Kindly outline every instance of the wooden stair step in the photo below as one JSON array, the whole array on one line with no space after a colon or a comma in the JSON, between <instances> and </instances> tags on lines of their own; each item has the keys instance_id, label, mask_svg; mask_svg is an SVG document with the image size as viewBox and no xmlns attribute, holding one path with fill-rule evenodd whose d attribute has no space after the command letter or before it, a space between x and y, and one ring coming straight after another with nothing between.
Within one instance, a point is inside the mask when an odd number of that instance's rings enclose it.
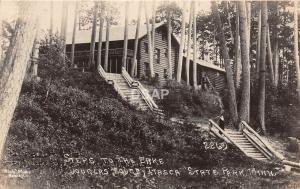
<instances>
[{"instance_id":1,"label":"wooden stair step","mask_svg":"<svg viewBox=\"0 0 300 189\"><path fill-rule=\"evenodd\" d=\"M262 153L260 151L255 148L251 149L252 148L248 148L243 150L247 153Z\"/></svg>"},{"instance_id":2,"label":"wooden stair step","mask_svg":"<svg viewBox=\"0 0 300 189\"><path fill-rule=\"evenodd\" d=\"M247 149L253 148L251 149L255 149L255 147L253 147L253 146L249 144L250 145L246 144L238 144L241 148L245 149L249 148Z\"/></svg>"},{"instance_id":3,"label":"wooden stair step","mask_svg":"<svg viewBox=\"0 0 300 189\"><path fill-rule=\"evenodd\" d=\"M242 145L248 145L246 146L250 145L248 146L253 146L252 143L248 142L241 142L235 141L237 144Z\"/></svg>"},{"instance_id":4,"label":"wooden stair step","mask_svg":"<svg viewBox=\"0 0 300 189\"><path fill-rule=\"evenodd\" d=\"M243 135L235 135L227 134L232 138L245 138L245 136Z\"/></svg>"},{"instance_id":5,"label":"wooden stair step","mask_svg":"<svg viewBox=\"0 0 300 189\"><path fill-rule=\"evenodd\" d=\"M270 159L266 158L254 158L261 161L268 161Z\"/></svg>"}]
</instances>

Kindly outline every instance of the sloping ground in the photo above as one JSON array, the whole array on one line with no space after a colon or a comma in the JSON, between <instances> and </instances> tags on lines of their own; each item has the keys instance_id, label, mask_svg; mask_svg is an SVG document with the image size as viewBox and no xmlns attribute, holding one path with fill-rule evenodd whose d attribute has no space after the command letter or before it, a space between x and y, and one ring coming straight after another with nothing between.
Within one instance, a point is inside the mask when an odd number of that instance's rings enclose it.
<instances>
[{"instance_id":1,"label":"sloping ground","mask_svg":"<svg viewBox=\"0 0 300 189\"><path fill-rule=\"evenodd\" d=\"M122 100L111 87L97 75L72 71L66 71L56 76L49 74L45 70L41 70L42 81L25 83L23 89L9 134L6 147L6 156L2 166L9 169L15 168L30 171L29 175L25 175L23 179L9 177L7 173L1 175L0 180L3 188L55 188L100 188L105 185L109 188L119 188L124 187L129 188L135 185L146 188L221 188L272 188L287 186L295 178L278 172L272 165L264 164L250 159L241 154L235 147L230 146L225 150L213 150L205 149L203 142L207 141L222 142L210 138L203 130L197 131L190 125L179 125L163 120L158 120L149 112L140 112L135 110ZM163 158L163 165L150 166L154 168L180 170L180 176L168 175L162 176L147 174L143 176L125 176L99 175L93 176L85 174L73 174L75 169L102 169L103 165L97 162L93 164L83 158L98 160L102 157L108 157L115 158L117 155L137 160L141 157ZM196 175L189 172L189 166L196 170L211 170L210 175L206 174ZM273 171L274 175L262 175L258 170L263 170ZM237 175L233 172L245 170L245 174ZM78 158L71 162L70 157ZM139 165L141 170L147 168ZM218 174L212 175L214 169Z\"/></svg>"}]
</instances>

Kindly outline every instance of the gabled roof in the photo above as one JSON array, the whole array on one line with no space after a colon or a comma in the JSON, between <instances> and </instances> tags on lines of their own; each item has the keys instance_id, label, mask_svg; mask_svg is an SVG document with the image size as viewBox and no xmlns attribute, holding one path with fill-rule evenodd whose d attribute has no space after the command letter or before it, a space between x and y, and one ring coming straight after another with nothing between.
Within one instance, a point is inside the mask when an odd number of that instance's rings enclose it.
<instances>
[{"instance_id":1,"label":"gabled roof","mask_svg":"<svg viewBox=\"0 0 300 189\"><path fill-rule=\"evenodd\" d=\"M223 72L226 72L224 68L219 68L221 67L217 66L214 64L210 62L204 60L198 59L197 58L196 63L204 67L210 68L216 70ZM186 58L186 54L185 52L183 56ZM193 61L192 58L191 61Z\"/></svg>"},{"instance_id":2,"label":"gabled roof","mask_svg":"<svg viewBox=\"0 0 300 189\"><path fill-rule=\"evenodd\" d=\"M110 41L115 41L124 40L124 26L111 26L110 31L110 36L109 34ZM91 41L91 30L81 30L76 32L76 38L75 40L76 44L85 43L90 43ZM128 28L128 40L133 39L135 39L136 27L136 25L129 25ZM147 31L146 24L141 24L139 34L139 39L147 34ZM72 32L71 32L67 34L66 40L66 44L71 44L72 42ZM102 40L104 41L106 40L106 36L105 27L104 27L102 35ZM162 23L157 23L154 28L158 28L164 25L166 23L160 22ZM97 29L96 34L96 43L99 39L99 29ZM150 23L150 27L152 27L151 25Z\"/></svg>"}]
</instances>

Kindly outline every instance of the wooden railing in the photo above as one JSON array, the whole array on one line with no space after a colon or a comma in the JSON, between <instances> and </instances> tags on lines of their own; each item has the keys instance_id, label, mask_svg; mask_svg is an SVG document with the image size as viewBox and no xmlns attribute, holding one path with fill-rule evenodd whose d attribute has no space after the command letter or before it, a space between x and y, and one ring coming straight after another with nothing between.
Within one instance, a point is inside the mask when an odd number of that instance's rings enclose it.
<instances>
[{"instance_id":1,"label":"wooden railing","mask_svg":"<svg viewBox=\"0 0 300 189\"><path fill-rule=\"evenodd\" d=\"M134 78L132 78L124 67L122 67L122 75L127 82L130 86L131 87L136 88L134 87L138 87L139 83L136 81L132 79Z\"/></svg>"},{"instance_id":2,"label":"wooden railing","mask_svg":"<svg viewBox=\"0 0 300 189\"><path fill-rule=\"evenodd\" d=\"M105 70L103 69L101 65L98 65L97 69L100 76L106 80L108 82Z\"/></svg>"},{"instance_id":3,"label":"wooden railing","mask_svg":"<svg viewBox=\"0 0 300 189\"><path fill-rule=\"evenodd\" d=\"M123 66L122 69L122 75L131 87L137 88L145 101L150 109L150 110L163 115L162 110L160 110L152 98L149 94L147 89L144 88L142 84L138 81L135 81L129 74Z\"/></svg>"},{"instance_id":4,"label":"wooden railing","mask_svg":"<svg viewBox=\"0 0 300 189\"><path fill-rule=\"evenodd\" d=\"M213 132L214 134L220 138L223 138L226 142L231 143L238 147L244 154L247 154L247 152L245 152L243 148L237 143L230 139L232 138L222 129L212 120L210 118L209 123L209 131ZM218 133L221 132L222 134Z\"/></svg>"},{"instance_id":5,"label":"wooden railing","mask_svg":"<svg viewBox=\"0 0 300 189\"><path fill-rule=\"evenodd\" d=\"M108 80L108 76L104 69L103 69L101 65L99 65L97 69L100 76L105 79L105 81L109 84L113 85L114 88L117 92L124 100L126 100L128 99L125 99L125 95L123 94L122 90L120 90L117 84L115 84L113 80L109 79Z\"/></svg>"},{"instance_id":6,"label":"wooden railing","mask_svg":"<svg viewBox=\"0 0 300 189\"><path fill-rule=\"evenodd\" d=\"M286 158L284 158L284 157L273 149L270 144L263 140L260 135L255 132L245 121L243 121L239 124L241 124L241 129L244 135L254 143L256 147L258 147L262 153L267 154L268 154L267 156L275 160L277 160L281 161Z\"/></svg>"},{"instance_id":7,"label":"wooden railing","mask_svg":"<svg viewBox=\"0 0 300 189\"><path fill-rule=\"evenodd\" d=\"M222 129L219 127L217 123L216 123L211 119L209 119L209 131L213 133L218 137L223 139L228 143L236 144L235 143L235 142L231 140L230 136ZM220 131L221 133L221 134L219 133ZM223 133L223 137L222 135Z\"/></svg>"},{"instance_id":8,"label":"wooden railing","mask_svg":"<svg viewBox=\"0 0 300 189\"><path fill-rule=\"evenodd\" d=\"M77 57L89 57L90 51L88 50L83 50L81 51L76 51L74 55ZM117 48L113 49L109 49L109 55L122 55L123 53L123 48ZM131 57L133 56L134 52L133 50L129 49L127 49L127 55ZM101 53L103 54L105 53L105 49L101 50ZM66 52L67 55L70 56L71 52ZM95 54L97 54L98 50L95 50Z\"/></svg>"}]
</instances>

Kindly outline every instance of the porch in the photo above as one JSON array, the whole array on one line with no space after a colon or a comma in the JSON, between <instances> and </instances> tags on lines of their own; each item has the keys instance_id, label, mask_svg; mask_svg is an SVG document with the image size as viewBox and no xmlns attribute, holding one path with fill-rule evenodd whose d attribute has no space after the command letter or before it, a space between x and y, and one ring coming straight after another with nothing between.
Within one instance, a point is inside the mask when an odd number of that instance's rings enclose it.
<instances>
[{"instance_id":1,"label":"porch","mask_svg":"<svg viewBox=\"0 0 300 189\"><path fill-rule=\"evenodd\" d=\"M121 73L122 67L123 48L115 48L113 49L109 49L108 54L108 66L106 71L110 73ZM84 50L82 51L75 51L74 56L74 63L78 66L76 67L82 68L87 67L89 62L90 51L88 50ZM127 52L126 70L129 71L131 70L131 65L133 61L133 56L134 52L132 49L128 49ZM101 49L101 64L104 69L105 57L105 49ZM98 50L95 50L94 59L96 64L97 64L98 58ZM71 57L71 52L66 53L68 57Z\"/></svg>"}]
</instances>

